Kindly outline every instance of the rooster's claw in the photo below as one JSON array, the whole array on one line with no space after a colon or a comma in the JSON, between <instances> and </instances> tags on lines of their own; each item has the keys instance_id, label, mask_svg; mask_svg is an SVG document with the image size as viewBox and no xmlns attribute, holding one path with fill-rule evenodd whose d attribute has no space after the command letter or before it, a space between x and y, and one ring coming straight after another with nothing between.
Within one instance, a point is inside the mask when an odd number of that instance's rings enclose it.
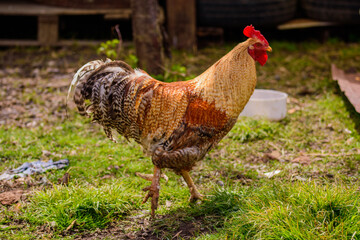
<instances>
[{"instance_id":1,"label":"rooster's claw","mask_svg":"<svg viewBox=\"0 0 360 240\"><path fill-rule=\"evenodd\" d=\"M159 194L160 186L159 182L161 174L161 169L155 166L154 169L154 174L152 180L152 184L149 186L144 188L143 191L147 192L147 193L143 200L143 204L147 202L147 201L150 197L152 198L151 203L151 217L154 218L156 209L157 209L158 205Z\"/></svg>"},{"instance_id":2,"label":"rooster's claw","mask_svg":"<svg viewBox=\"0 0 360 240\"><path fill-rule=\"evenodd\" d=\"M198 200L203 200L204 196L198 192L199 191L195 188L190 188L190 191L191 195L189 199L190 202L196 202Z\"/></svg>"},{"instance_id":3,"label":"rooster's claw","mask_svg":"<svg viewBox=\"0 0 360 240\"><path fill-rule=\"evenodd\" d=\"M153 187L152 185L143 189L143 191L148 191L142 202L143 204L147 202L147 200L151 197L151 215L154 219L155 213L155 212L158 206L159 192L160 186Z\"/></svg>"}]
</instances>

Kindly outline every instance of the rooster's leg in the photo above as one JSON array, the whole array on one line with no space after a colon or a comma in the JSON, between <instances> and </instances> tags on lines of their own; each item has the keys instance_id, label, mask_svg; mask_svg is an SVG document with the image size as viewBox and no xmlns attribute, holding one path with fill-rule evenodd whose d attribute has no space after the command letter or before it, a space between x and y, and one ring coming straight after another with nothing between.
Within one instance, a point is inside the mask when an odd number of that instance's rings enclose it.
<instances>
[{"instance_id":1,"label":"rooster's leg","mask_svg":"<svg viewBox=\"0 0 360 240\"><path fill-rule=\"evenodd\" d=\"M143 189L144 191L148 191L143 201L145 204L150 196L152 198L151 203L151 216L154 217L155 215L155 210L157 209L158 205L159 193L160 187L160 183L161 169L155 166L154 167L154 173L152 179L152 184L149 186Z\"/></svg>"},{"instance_id":2,"label":"rooster's leg","mask_svg":"<svg viewBox=\"0 0 360 240\"><path fill-rule=\"evenodd\" d=\"M189 171L182 170L181 173L181 174L186 182L189 188L191 195L189 200L192 201L196 201L198 199L202 200L203 199L203 195L199 193L199 192L196 187L189 173Z\"/></svg>"},{"instance_id":3,"label":"rooster's leg","mask_svg":"<svg viewBox=\"0 0 360 240\"><path fill-rule=\"evenodd\" d=\"M148 174L137 172L136 171L135 175L149 181L152 181L153 179L153 174ZM168 182L168 178L163 172L160 177L165 179L166 184Z\"/></svg>"}]
</instances>

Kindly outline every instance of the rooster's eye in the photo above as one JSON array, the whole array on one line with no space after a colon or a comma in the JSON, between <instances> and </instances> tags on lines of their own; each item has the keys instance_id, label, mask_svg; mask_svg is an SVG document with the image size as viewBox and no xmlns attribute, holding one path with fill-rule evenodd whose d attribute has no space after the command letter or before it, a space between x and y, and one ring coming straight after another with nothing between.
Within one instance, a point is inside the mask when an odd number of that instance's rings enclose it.
<instances>
[{"instance_id":1,"label":"rooster's eye","mask_svg":"<svg viewBox=\"0 0 360 240\"><path fill-rule=\"evenodd\" d=\"M261 48L262 46L262 44L258 43L256 43L253 45L257 48Z\"/></svg>"}]
</instances>

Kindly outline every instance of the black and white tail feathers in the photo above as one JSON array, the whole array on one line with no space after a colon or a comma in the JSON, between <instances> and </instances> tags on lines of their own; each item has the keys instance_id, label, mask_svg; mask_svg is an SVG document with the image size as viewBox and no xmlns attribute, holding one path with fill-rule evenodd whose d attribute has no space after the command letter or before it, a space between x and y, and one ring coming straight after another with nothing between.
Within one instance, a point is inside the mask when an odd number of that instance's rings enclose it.
<instances>
[{"instance_id":1,"label":"black and white tail feathers","mask_svg":"<svg viewBox=\"0 0 360 240\"><path fill-rule=\"evenodd\" d=\"M114 126L114 115L120 115L118 113L122 111L119 107L113 105L113 101L117 98L126 98L126 96L114 96L118 90L120 86L125 86L128 81L130 76L134 73L134 69L124 62L120 61L112 61L108 59L104 61L100 60L91 61L80 68L74 76L69 89L67 98L69 98L74 88L75 88L73 98L78 110L81 115L86 115L92 118L92 120L102 125L107 136L114 141L111 130ZM117 129L118 131L124 129Z\"/></svg>"}]
</instances>

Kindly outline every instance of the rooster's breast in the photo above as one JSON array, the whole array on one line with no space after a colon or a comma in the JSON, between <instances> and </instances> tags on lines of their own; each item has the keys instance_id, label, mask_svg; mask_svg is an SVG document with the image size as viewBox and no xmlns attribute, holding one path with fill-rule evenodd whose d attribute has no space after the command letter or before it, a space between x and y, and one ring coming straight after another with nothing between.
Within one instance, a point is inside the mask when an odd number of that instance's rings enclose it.
<instances>
[{"instance_id":1,"label":"rooster's breast","mask_svg":"<svg viewBox=\"0 0 360 240\"><path fill-rule=\"evenodd\" d=\"M197 161L201 160L205 155L217 142L221 140L232 127L236 120L228 117L225 111L215 108L215 102L209 103L201 98L199 93L192 91L191 86L182 87L175 85L167 85L153 89L151 105L145 118L143 132L143 147L152 157L154 164L160 167L172 168L176 170L187 169L191 169Z\"/></svg>"}]
</instances>

